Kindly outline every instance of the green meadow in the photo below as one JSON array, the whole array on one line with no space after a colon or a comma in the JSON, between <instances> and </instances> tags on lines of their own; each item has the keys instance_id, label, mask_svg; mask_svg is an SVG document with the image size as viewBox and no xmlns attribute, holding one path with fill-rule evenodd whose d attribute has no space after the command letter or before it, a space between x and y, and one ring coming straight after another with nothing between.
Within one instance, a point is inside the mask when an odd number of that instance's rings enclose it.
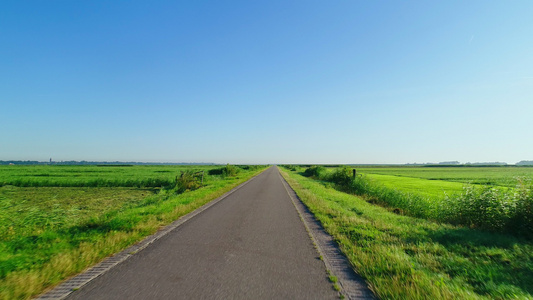
<instances>
[{"instance_id":1,"label":"green meadow","mask_svg":"<svg viewBox=\"0 0 533 300\"><path fill-rule=\"evenodd\" d=\"M138 166L128 165L82 165L78 166L66 165L44 165L14 166L2 165L0 168L0 186L10 185L21 187L134 187L145 188L149 187L158 188L167 185L172 185L178 173L186 170L205 171L215 168L215 166L180 166L172 165L168 166L162 165L153 166L147 165Z\"/></svg>"},{"instance_id":2,"label":"green meadow","mask_svg":"<svg viewBox=\"0 0 533 300\"><path fill-rule=\"evenodd\" d=\"M296 166L282 167L282 174L324 227L334 238L359 274L365 278L376 295L382 299L533 299L533 239L530 234L533 227L533 194L530 186L519 190L519 194L503 192L497 194L486 187L468 187L454 197L438 197L438 186L428 185L427 182L450 183L443 180L436 181L413 177L404 177L408 181L396 180L392 174L377 174L386 177L358 176L355 180L351 176L351 168L328 169L321 167L304 168ZM499 207L507 207L502 201L515 208L500 215ZM409 184L410 180L418 184L418 193L416 187ZM493 226L501 223L503 227Z\"/></svg>"},{"instance_id":3,"label":"green meadow","mask_svg":"<svg viewBox=\"0 0 533 300\"><path fill-rule=\"evenodd\" d=\"M142 239L175 220L225 193L263 170L264 166L101 166L53 166L0 166L0 299L27 299L115 253Z\"/></svg>"},{"instance_id":4,"label":"green meadow","mask_svg":"<svg viewBox=\"0 0 533 300\"><path fill-rule=\"evenodd\" d=\"M381 167L353 166L359 173L369 175L374 174L413 178L417 178L431 180L438 180L474 184L501 186L514 187L518 178L533 178L533 167L516 167L512 166L492 167L412 167L408 166L400 167Z\"/></svg>"},{"instance_id":5,"label":"green meadow","mask_svg":"<svg viewBox=\"0 0 533 300\"><path fill-rule=\"evenodd\" d=\"M522 182L530 182L533 177L533 167L510 167L506 166L498 167L412 167L408 166L400 167L360 167L354 166L358 174L366 176L369 179L386 187L400 191L432 198L441 198L463 192L465 186L469 185L488 186L499 188L513 188Z\"/></svg>"},{"instance_id":6,"label":"green meadow","mask_svg":"<svg viewBox=\"0 0 533 300\"><path fill-rule=\"evenodd\" d=\"M530 177L518 176L526 173L530 168L502 167L498 168L477 168L471 169L467 167L446 168L444 172L455 179L462 178L469 178L461 182L434 179L434 170L432 178L421 168L406 167L386 168L381 167L361 169L357 169L358 176L353 177L353 168L345 166L341 167L308 166L286 166L291 170L331 185L341 191L361 196L371 203L383 206L399 214L474 228L529 237L533 238L533 183ZM514 188L506 185L488 185L471 183L471 179L475 178L483 180L484 169L489 170L494 181L503 182L512 177L514 181ZM388 172L395 175L376 174L371 172ZM497 170L503 170L499 176L493 173ZM415 177L425 173L425 178ZM468 174L460 175L461 171ZM427 169L442 169L433 167Z\"/></svg>"},{"instance_id":7,"label":"green meadow","mask_svg":"<svg viewBox=\"0 0 533 300\"><path fill-rule=\"evenodd\" d=\"M362 173L369 179L385 186L386 187L400 190L407 193L416 194L427 197L434 198L443 198L447 195L453 195L462 192L464 185L463 183L443 180L430 180L422 178L391 175L387 175L368 173Z\"/></svg>"}]
</instances>

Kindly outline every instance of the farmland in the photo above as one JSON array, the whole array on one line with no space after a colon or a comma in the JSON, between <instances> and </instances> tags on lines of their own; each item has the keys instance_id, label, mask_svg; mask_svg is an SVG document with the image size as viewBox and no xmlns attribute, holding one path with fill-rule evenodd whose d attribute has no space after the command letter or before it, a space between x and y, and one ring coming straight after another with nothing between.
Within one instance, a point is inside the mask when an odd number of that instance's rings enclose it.
<instances>
[{"instance_id":1,"label":"farmland","mask_svg":"<svg viewBox=\"0 0 533 300\"><path fill-rule=\"evenodd\" d=\"M369 175L373 174L388 175L402 177L417 178L431 180L439 180L453 182L488 185L514 187L516 184L516 178L522 177L533 178L533 167L371 167L355 167L359 173Z\"/></svg>"},{"instance_id":2,"label":"farmland","mask_svg":"<svg viewBox=\"0 0 533 300\"><path fill-rule=\"evenodd\" d=\"M210 166L136 166L126 165L118 166L108 165L96 166L92 165L84 166L58 165L4 166L0 166L0 186L9 185L23 187L112 187L159 187L172 184L176 176L179 172L187 170L205 171L216 167Z\"/></svg>"},{"instance_id":3,"label":"farmland","mask_svg":"<svg viewBox=\"0 0 533 300\"><path fill-rule=\"evenodd\" d=\"M533 168L529 167L412 167L408 166L404 167L362 167L354 166L358 173L363 175L372 180L387 187L395 189L403 192L410 193L432 198L443 198L448 195L454 195L462 192L465 185L474 185L489 186L497 188L514 188L523 180L527 181L533 179Z\"/></svg>"},{"instance_id":4,"label":"farmland","mask_svg":"<svg viewBox=\"0 0 533 300\"><path fill-rule=\"evenodd\" d=\"M464 184L460 182L447 181L443 180L430 180L422 178L410 177L403 176L387 175L368 173L361 173L369 179L385 186L386 187L395 189L403 192L420 195L425 197L436 198L442 198L448 195L460 193L463 189Z\"/></svg>"},{"instance_id":5,"label":"farmland","mask_svg":"<svg viewBox=\"0 0 533 300\"><path fill-rule=\"evenodd\" d=\"M533 191L531 178L526 177L515 177L515 187L485 185L481 184L462 184L457 182L441 180L432 180L413 177L373 174L364 174L352 178L352 169L348 167L328 168L321 166L312 166L299 173L332 185L339 190L365 197L368 201L388 208L397 213L431 220L499 232L505 232L521 236L533 237ZM300 167L294 166L289 166L290 170L298 171ZM461 168L457 168L453 173L460 173ZM407 167L406 170L416 170ZM509 176L508 173L501 176Z\"/></svg>"},{"instance_id":6,"label":"farmland","mask_svg":"<svg viewBox=\"0 0 533 300\"><path fill-rule=\"evenodd\" d=\"M496 192L492 187L469 185L455 196L443 197L437 194L438 186L423 184L428 182L445 183L470 182L477 177L479 183L486 179L482 172L475 173L465 168L468 174L459 174L461 170L450 171L442 176L414 168L410 169L357 168L358 172L369 175L351 179L351 169L328 169L321 167L304 168L296 166L287 166L282 174L324 227L335 239L352 264L367 281L380 298L389 299L533 299L533 240L531 236L533 197L530 185L525 185L516 189L505 183ZM527 172L531 169L512 168L492 176L492 182L503 182L516 174L508 170ZM405 184L394 185L394 177L407 179ZM407 184L412 179L419 184L412 186ZM425 192L426 186L435 191L429 193ZM454 179L449 181L442 178Z\"/></svg>"},{"instance_id":7,"label":"farmland","mask_svg":"<svg viewBox=\"0 0 533 300\"><path fill-rule=\"evenodd\" d=\"M0 299L28 298L71 275L76 273L154 232L159 228L221 195L261 171L264 167L247 166L239 167L229 165L225 167L215 166L24 166L0 166Z\"/></svg>"}]
</instances>

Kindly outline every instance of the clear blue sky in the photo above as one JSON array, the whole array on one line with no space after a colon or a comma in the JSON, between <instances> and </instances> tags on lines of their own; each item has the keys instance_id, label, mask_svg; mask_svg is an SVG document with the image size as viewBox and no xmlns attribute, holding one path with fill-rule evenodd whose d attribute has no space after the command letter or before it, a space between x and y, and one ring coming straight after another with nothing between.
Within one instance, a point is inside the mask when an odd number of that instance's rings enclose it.
<instances>
[{"instance_id":1,"label":"clear blue sky","mask_svg":"<svg viewBox=\"0 0 533 300\"><path fill-rule=\"evenodd\" d=\"M57 160L247 163L403 163L457 160L463 162L533 160L533 1L167 1L13 1L0 3L0 160Z\"/></svg>"}]
</instances>

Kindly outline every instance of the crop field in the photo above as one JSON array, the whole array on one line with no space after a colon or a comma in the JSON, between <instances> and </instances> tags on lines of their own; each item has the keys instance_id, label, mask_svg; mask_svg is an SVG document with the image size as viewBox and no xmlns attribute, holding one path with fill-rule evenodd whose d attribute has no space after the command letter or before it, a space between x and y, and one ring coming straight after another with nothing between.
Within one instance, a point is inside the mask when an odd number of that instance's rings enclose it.
<instances>
[{"instance_id":1,"label":"crop field","mask_svg":"<svg viewBox=\"0 0 533 300\"><path fill-rule=\"evenodd\" d=\"M263 170L263 166L102 166L0 166L0 299L27 299L49 287L139 240L183 215L218 197Z\"/></svg>"},{"instance_id":2,"label":"crop field","mask_svg":"<svg viewBox=\"0 0 533 300\"><path fill-rule=\"evenodd\" d=\"M450 197L430 196L433 192L424 192L428 188L438 190L438 183L462 184L476 178L483 180L487 178L481 170L466 170L467 174L459 174L463 169L446 171L444 176L416 169L357 168L358 172L369 175L351 178L351 168L337 168L284 166L282 174L324 227L335 239L356 270L365 278L375 293L382 299L533 299L533 190L531 184L514 187L504 184L494 190L494 186L469 185L462 191ZM502 174L492 174L492 181L513 177L518 173L524 175L531 169L511 168L501 168ZM409 170L422 175L409 177ZM418 181L418 187L407 184L410 180L414 182ZM437 186L430 186L424 182L436 182ZM404 185L399 184L402 178L407 180ZM443 168L435 168L432 172L437 172ZM454 179L449 181L442 178Z\"/></svg>"}]
</instances>

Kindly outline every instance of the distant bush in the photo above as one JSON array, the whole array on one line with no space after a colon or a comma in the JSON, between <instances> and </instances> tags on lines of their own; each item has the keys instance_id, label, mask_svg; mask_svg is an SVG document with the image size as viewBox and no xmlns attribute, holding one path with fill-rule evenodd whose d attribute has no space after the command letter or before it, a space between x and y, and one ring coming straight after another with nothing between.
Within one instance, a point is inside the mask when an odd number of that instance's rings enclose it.
<instances>
[{"instance_id":1,"label":"distant bush","mask_svg":"<svg viewBox=\"0 0 533 300\"><path fill-rule=\"evenodd\" d=\"M292 171L298 171L300 167L297 165L280 165L280 167L282 167Z\"/></svg>"},{"instance_id":2,"label":"distant bush","mask_svg":"<svg viewBox=\"0 0 533 300\"><path fill-rule=\"evenodd\" d=\"M351 169L347 167L341 167L336 169L327 177L328 181L333 182L333 183L345 186L350 184L350 183L353 179L353 174Z\"/></svg>"},{"instance_id":3,"label":"distant bush","mask_svg":"<svg viewBox=\"0 0 533 300\"><path fill-rule=\"evenodd\" d=\"M212 169L208 171L208 175L222 175L224 173L224 169L226 168L223 167L221 168Z\"/></svg>"},{"instance_id":4,"label":"distant bush","mask_svg":"<svg viewBox=\"0 0 533 300\"><path fill-rule=\"evenodd\" d=\"M234 176L238 174L240 172L241 168L228 164L227 165L221 168L212 169L208 171L208 174L211 175L222 175L228 177Z\"/></svg>"},{"instance_id":5,"label":"distant bush","mask_svg":"<svg viewBox=\"0 0 533 300\"><path fill-rule=\"evenodd\" d=\"M186 170L188 171L182 171L180 175L176 177L176 182L174 190L176 193L180 194L184 192L189 191L195 190L201 187L201 177L202 175L197 172L195 174L195 172L191 170Z\"/></svg>"},{"instance_id":6,"label":"distant bush","mask_svg":"<svg viewBox=\"0 0 533 300\"><path fill-rule=\"evenodd\" d=\"M237 175L240 171L240 168L237 167L229 164L227 164L224 170L224 175L229 177Z\"/></svg>"},{"instance_id":7,"label":"distant bush","mask_svg":"<svg viewBox=\"0 0 533 300\"><path fill-rule=\"evenodd\" d=\"M326 173L326 169L322 166L312 166L308 168L303 172L303 174L304 176L309 177L313 177L317 179L323 179L322 176L323 175Z\"/></svg>"},{"instance_id":8,"label":"distant bush","mask_svg":"<svg viewBox=\"0 0 533 300\"><path fill-rule=\"evenodd\" d=\"M261 169L265 167L264 165L237 165L237 167L243 170L252 171Z\"/></svg>"}]
</instances>

